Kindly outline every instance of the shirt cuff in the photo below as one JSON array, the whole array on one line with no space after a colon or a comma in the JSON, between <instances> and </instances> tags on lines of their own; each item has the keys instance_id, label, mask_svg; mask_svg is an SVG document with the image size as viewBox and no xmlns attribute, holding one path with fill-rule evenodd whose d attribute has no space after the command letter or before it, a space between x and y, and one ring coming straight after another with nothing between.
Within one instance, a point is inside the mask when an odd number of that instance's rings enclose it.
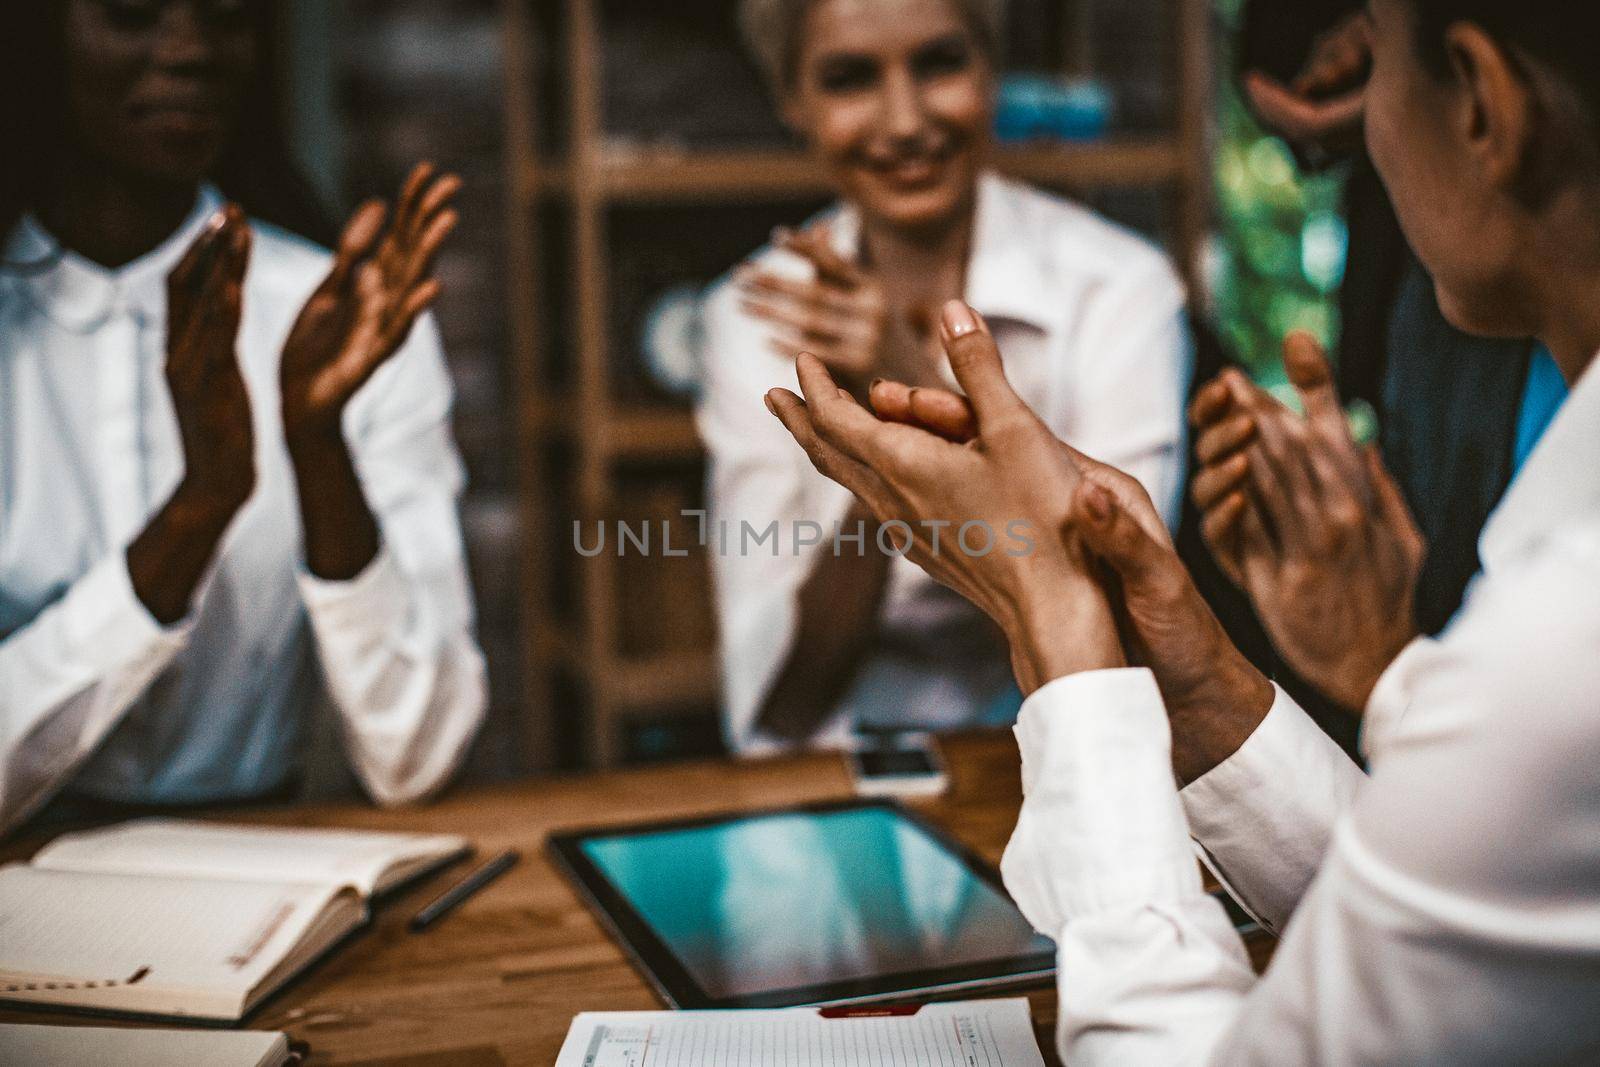
<instances>
[{"instance_id":1,"label":"shirt cuff","mask_svg":"<svg viewBox=\"0 0 1600 1067\"><path fill-rule=\"evenodd\" d=\"M1267 715L1235 753L1184 788L1180 795L1189 826L1214 873L1253 914L1271 928L1281 930L1323 859L1336 819L1350 803L1366 775L1284 691L1275 685L1275 699Z\"/></svg>"},{"instance_id":2,"label":"shirt cuff","mask_svg":"<svg viewBox=\"0 0 1600 1067\"><path fill-rule=\"evenodd\" d=\"M1152 674L1144 668L1082 672L1048 683L1025 701L1015 730L1023 758L1024 806L1003 863L1007 886L1035 927L1055 937L1069 920L1097 912L1184 900L1203 891L1171 768L1170 733L1164 705Z\"/></svg>"},{"instance_id":3,"label":"shirt cuff","mask_svg":"<svg viewBox=\"0 0 1600 1067\"><path fill-rule=\"evenodd\" d=\"M119 664L173 656L185 646L194 627L195 611L170 626L163 626L150 612L133 587L125 553L118 553L100 562L75 583L62 603L62 629L68 649L81 650L96 663Z\"/></svg>"},{"instance_id":4,"label":"shirt cuff","mask_svg":"<svg viewBox=\"0 0 1600 1067\"><path fill-rule=\"evenodd\" d=\"M354 578L343 581L324 580L303 571L298 575L298 584L313 625L319 636L352 630L372 630L375 620L402 620L409 611L409 589L404 575L385 544L368 566Z\"/></svg>"}]
</instances>

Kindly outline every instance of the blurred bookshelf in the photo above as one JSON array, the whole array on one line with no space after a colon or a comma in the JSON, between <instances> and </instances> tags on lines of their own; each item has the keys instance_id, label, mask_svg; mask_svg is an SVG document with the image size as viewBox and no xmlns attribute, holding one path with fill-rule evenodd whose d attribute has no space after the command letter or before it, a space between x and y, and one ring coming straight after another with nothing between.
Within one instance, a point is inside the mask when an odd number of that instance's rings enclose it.
<instances>
[{"instance_id":1,"label":"blurred bookshelf","mask_svg":"<svg viewBox=\"0 0 1600 1067\"><path fill-rule=\"evenodd\" d=\"M703 120L724 136L643 138L609 129L620 91L606 77L628 66L631 45L609 54L606 39L627 9L626 0L503 0L509 306L521 523L526 541L521 593L525 611L524 687L529 706L559 708L542 729L570 730L573 738L528 738L530 745L574 742L586 764L610 767L631 757L628 728L675 715L713 713L719 699L708 562L703 553L672 559L574 551L573 522L660 521L699 504L704 459L687 405L630 383L624 353L641 277L677 270L670 255L656 261L619 238L643 220L659 219L685 243L730 248L719 271L757 247L772 224L801 221L829 198L829 184L819 167L772 123L716 112ZM998 149L993 164L1004 173L1089 200L1137 194L1158 199L1170 222L1162 235L1196 290L1210 213L1211 11L1208 0L1149 0L1171 44L1161 58L1163 86L1145 94L1161 122L1117 129L1099 140L1011 144ZM724 58L731 45L703 46L695 35L700 24L732 25L733 0L685 5L700 15L673 22L676 6L636 5L659 38L706 57L700 64L738 86L720 96L746 98L761 91L751 71ZM1094 68L1094 50L1086 42L1099 11L1126 18L1123 0L1038 1L1059 67L1081 74ZM1124 34L1137 47L1149 34Z\"/></svg>"}]
</instances>

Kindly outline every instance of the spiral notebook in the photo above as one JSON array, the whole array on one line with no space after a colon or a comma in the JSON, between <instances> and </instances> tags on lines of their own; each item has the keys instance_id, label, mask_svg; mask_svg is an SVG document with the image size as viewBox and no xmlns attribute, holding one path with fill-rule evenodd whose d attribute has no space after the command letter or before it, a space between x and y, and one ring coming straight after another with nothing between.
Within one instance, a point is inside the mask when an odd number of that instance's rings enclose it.
<instances>
[{"instance_id":1,"label":"spiral notebook","mask_svg":"<svg viewBox=\"0 0 1600 1067\"><path fill-rule=\"evenodd\" d=\"M454 836L243 827L169 820L148 820L62 838L39 853L31 864L0 867L0 1000L62 1008L223 1021L238 1020L367 920L367 899L464 854L468 843Z\"/></svg>"}]
</instances>

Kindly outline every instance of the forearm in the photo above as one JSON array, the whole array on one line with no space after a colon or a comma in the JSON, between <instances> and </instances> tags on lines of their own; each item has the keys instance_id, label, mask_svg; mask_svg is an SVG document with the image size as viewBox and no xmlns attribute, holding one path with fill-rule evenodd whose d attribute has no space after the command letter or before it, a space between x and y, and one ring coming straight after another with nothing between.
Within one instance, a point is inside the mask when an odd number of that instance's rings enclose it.
<instances>
[{"instance_id":1,"label":"forearm","mask_svg":"<svg viewBox=\"0 0 1600 1067\"><path fill-rule=\"evenodd\" d=\"M0 834L16 826L68 780L185 646L188 633L182 628L161 628L133 590L125 556L111 555L93 567L32 621L0 642L0 818Z\"/></svg>"},{"instance_id":2,"label":"forearm","mask_svg":"<svg viewBox=\"0 0 1600 1067\"><path fill-rule=\"evenodd\" d=\"M126 555L128 574L135 594L161 626L171 626L187 615L199 583L213 560L222 537L242 504L242 499L230 499L213 491L197 489L186 479L128 549Z\"/></svg>"},{"instance_id":3,"label":"forearm","mask_svg":"<svg viewBox=\"0 0 1600 1067\"><path fill-rule=\"evenodd\" d=\"M1212 644L1214 668L1208 673L1205 683L1179 700L1165 692L1172 738L1173 770L1180 786L1196 781L1234 755L1254 733L1274 705L1275 691L1270 681L1234 647L1216 623L1216 641Z\"/></svg>"},{"instance_id":4,"label":"forearm","mask_svg":"<svg viewBox=\"0 0 1600 1067\"><path fill-rule=\"evenodd\" d=\"M818 563L798 593L798 619L794 643L757 715L756 726L760 732L795 743L811 737L830 715L862 662L878 625L880 608L888 581L892 557L877 550L875 522L862 504L855 502L843 522L843 529L854 531L858 522L865 522L867 534L861 554L828 551L828 545L820 546Z\"/></svg>"},{"instance_id":5,"label":"forearm","mask_svg":"<svg viewBox=\"0 0 1600 1067\"><path fill-rule=\"evenodd\" d=\"M1000 624L1012 649L1012 663L1019 687L1026 697L1052 680L1087 671L1121 667L1126 664L1111 612L1100 589L1086 575L1078 574L1033 587L1025 598L1012 607L1011 617Z\"/></svg>"},{"instance_id":6,"label":"forearm","mask_svg":"<svg viewBox=\"0 0 1600 1067\"><path fill-rule=\"evenodd\" d=\"M300 582L325 683L342 722L350 761L371 796L383 805L414 801L439 789L456 768L483 718L487 702L486 665L472 633L470 596L463 567L438 565L424 574L408 574L393 552L385 551L354 581L331 582L304 575Z\"/></svg>"},{"instance_id":7,"label":"forearm","mask_svg":"<svg viewBox=\"0 0 1600 1067\"><path fill-rule=\"evenodd\" d=\"M1064 1061L1075 1064L1204 1063L1253 979L1242 945L1218 905L1204 893L1171 775L1165 711L1153 679L1142 669L1080 672L1043 687L1025 702L1016 731L1022 756L1024 798L1016 829L1001 862L1007 888L1036 929L1058 942L1058 980L1064 992L1058 1038Z\"/></svg>"},{"instance_id":8,"label":"forearm","mask_svg":"<svg viewBox=\"0 0 1600 1067\"><path fill-rule=\"evenodd\" d=\"M326 581L348 581L362 573L378 555L380 539L379 528L367 501L349 449L341 433L334 429L291 437L288 446L298 488L306 565L311 574Z\"/></svg>"}]
</instances>

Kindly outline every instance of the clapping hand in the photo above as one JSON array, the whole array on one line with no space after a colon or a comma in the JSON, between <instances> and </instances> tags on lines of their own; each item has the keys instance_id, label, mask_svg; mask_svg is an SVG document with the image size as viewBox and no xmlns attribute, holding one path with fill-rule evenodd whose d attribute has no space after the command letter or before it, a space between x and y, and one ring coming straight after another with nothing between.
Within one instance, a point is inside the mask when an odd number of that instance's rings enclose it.
<instances>
[{"instance_id":1,"label":"clapping hand","mask_svg":"<svg viewBox=\"0 0 1600 1067\"><path fill-rule=\"evenodd\" d=\"M1358 146L1365 106L1365 85L1371 66L1371 25L1365 13L1353 14L1318 39L1302 73L1288 86L1257 70L1245 75L1244 89L1254 113L1269 129L1303 148L1329 154Z\"/></svg>"},{"instance_id":2,"label":"clapping hand","mask_svg":"<svg viewBox=\"0 0 1600 1067\"><path fill-rule=\"evenodd\" d=\"M810 262L814 273L812 280L798 280L756 267L743 268L737 279L745 312L768 323L774 332L772 347L779 354L794 360L804 351L818 358L835 378L860 397L873 376L892 377L917 385L937 381L933 331L936 312L932 309L912 314L896 314L878 277L834 250L830 230L824 223L801 232L779 230L774 243Z\"/></svg>"},{"instance_id":3,"label":"clapping hand","mask_svg":"<svg viewBox=\"0 0 1600 1067\"><path fill-rule=\"evenodd\" d=\"M244 278L249 262L252 239L248 223L238 205L230 205L214 216L167 279L168 317L166 375L184 455L185 491L230 512L244 503L253 490L255 477L253 427L249 397L239 365L236 343L242 309Z\"/></svg>"},{"instance_id":4,"label":"clapping hand","mask_svg":"<svg viewBox=\"0 0 1600 1067\"><path fill-rule=\"evenodd\" d=\"M1194 780L1235 751L1271 708L1272 686L1232 644L1177 555L1164 524L1143 486L1128 474L1056 442L1082 474L1064 536L1079 538L1098 570L1115 612L1128 662L1150 667L1162 694L1172 728L1174 770L1181 783ZM972 441L977 429L975 414L966 398L939 388L910 388L901 383L877 382L871 390L871 403L880 418L923 428L953 442Z\"/></svg>"},{"instance_id":5,"label":"clapping hand","mask_svg":"<svg viewBox=\"0 0 1600 1067\"><path fill-rule=\"evenodd\" d=\"M820 359L802 353L796 362L804 399L778 388L766 400L821 472L853 491L932 577L963 595L996 621L1010 641L1019 683L1028 691L1059 675L1124 663L1110 608L1075 539L1060 536L1082 475L1047 427L1025 405L1006 379L993 338L975 313L957 300L945 307L941 337L956 376L971 400L973 437L962 444L922 428L878 419L838 386ZM1027 545L1010 536L1026 530ZM980 526L985 534L962 537Z\"/></svg>"},{"instance_id":6,"label":"clapping hand","mask_svg":"<svg viewBox=\"0 0 1600 1067\"><path fill-rule=\"evenodd\" d=\"M1293 412L1233 370L1199 391L1190 415L1196 428L1196 453L1202 467L1193 484L1193 495L1203 514L1203 534L1225 573L1248 594L1276 650L1295 671L1340 705L1359 713L1384 669L1417 633L1412 602L1426 547L1399 490L1373 449L1362 450L1352 438L1323 351L1309 335L1293 334L1285 342L1285 365L1306 409L1304 417Z\"/></svg>"},{"instance_id":7,"label":"clapping hand","mask_svg":"<svg viewBox=\"0 0 1600 1067\"><path fill-rule=\"evenodd\" d=\"M256 484L255 437L249 394L238 359L237 340L252 242L250 227L240 207L231 204L212 217L167 279L167 325L165 374L183 452L183 475L172 495L127 548L128 575L136 596L161 625L173 625L189 611L195 590L225 531L253 493Z\"/></svg>"},{"instance_id":8,"label":"clapping hand","mask_svg":"<svg viewBox=\"0 0 1600 1067\"><path fill-rule=\"evenodd\" d=\"M281 369L282 415L287 438L292 442L303 437L337 434L342 413L349 400L404 343L419 315L437 299L441 284L431 276L436 254L459 220L451 204L462 184L454 175L437 176L431 164L420 164L406 181L392 216L381 201L371 201L356 212L343 233L331 271L305 305L285 344Z\"/></svg>"}]
</instances>

